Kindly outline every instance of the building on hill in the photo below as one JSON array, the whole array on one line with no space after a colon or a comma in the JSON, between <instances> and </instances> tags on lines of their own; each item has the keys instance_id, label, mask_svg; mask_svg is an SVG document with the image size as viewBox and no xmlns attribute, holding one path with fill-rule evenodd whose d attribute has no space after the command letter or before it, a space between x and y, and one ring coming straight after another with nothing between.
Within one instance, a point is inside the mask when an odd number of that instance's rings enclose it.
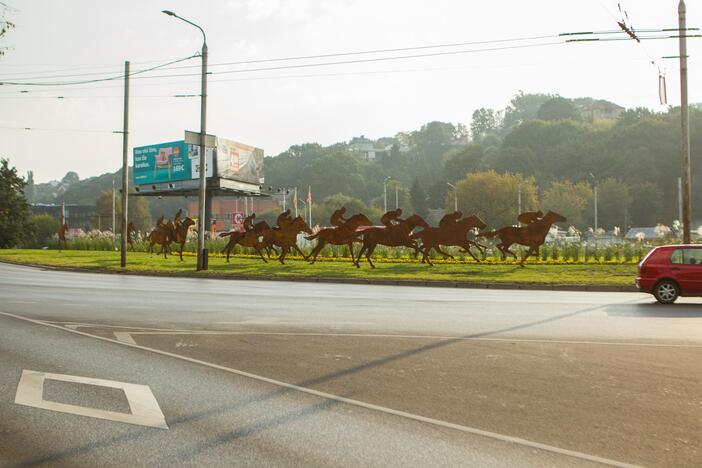
<instances>
[{"instance_id":1,"label":"building on hill","mask_svg":"<svg viewBox=\"0 0 702 468\"><path fill-rule=\"evenodd\" d=\"M602 99L584 98L577 98L572 100L573 104L576 108L582 119L590 122L606 120L614 120L618 118L621 113L625 111L625 108L614 103Z\"/></svg>"},{"instance_id":2,"label":"building on hill","mask_svg":"<svg viewBox=\"0 0 702 468\"><path fill-rule=\"evenodd\" d=\"M66 223L70 229L82 229L85 231L90 231L92 222L95 217L95 205L66 204L63 206L60 204L38 204L30 204L31 211L33 215L48 215L60 221L62 210L65 206ZM105 226L108 226L111 220L105 220Z\"/></svg>"}]
</instances>

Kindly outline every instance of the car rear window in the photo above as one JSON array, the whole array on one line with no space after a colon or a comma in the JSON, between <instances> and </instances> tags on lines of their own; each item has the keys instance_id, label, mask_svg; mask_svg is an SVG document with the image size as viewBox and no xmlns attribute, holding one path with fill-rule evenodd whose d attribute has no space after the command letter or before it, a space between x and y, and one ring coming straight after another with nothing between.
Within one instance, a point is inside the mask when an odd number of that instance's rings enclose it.
<instances>
[{"instance_id":1,"label":"car rear window","mask_svg":"<svg viewBox=\"0 0 702 468\"><path fill-rule=\"evenodd\" d=\"M699 265L702 265L702 249L690 248L678 248L673 251L670 258L670 262L674 264Z\"/></svg>"}]
</instances>

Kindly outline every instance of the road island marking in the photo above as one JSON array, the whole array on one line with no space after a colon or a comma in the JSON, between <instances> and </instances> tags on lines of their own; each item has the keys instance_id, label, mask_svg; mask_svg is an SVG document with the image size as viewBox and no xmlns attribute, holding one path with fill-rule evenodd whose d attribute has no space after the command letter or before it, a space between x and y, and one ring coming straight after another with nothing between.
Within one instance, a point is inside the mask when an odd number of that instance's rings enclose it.
<instances>
[{"instance_id":1,"label":"road island marking","mask_svg":"<svg viewBox=\"0 0 702 468\"><path fill-rule=\"evenodd\" d=\"M16 404L71 414L96 418L155 428L169 429L164 416L149 386L94 378L41 372L29 370L23 370L17 389L15 400ZM52 380L120 389L123 390L128 401L131 413L124 413L85 407L45 400L42 395L45 380Z\"/></svg>"}]
</instances>

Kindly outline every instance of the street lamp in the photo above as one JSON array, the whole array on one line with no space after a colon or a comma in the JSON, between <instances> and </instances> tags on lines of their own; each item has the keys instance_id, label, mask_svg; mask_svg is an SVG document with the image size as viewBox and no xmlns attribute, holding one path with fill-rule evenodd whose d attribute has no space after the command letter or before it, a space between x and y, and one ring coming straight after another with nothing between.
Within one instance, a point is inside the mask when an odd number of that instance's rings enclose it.
<instances>
[{"instance_id":1,"label":"street lamp","mask_svg":"<svg viewBox=\"0 0 702 468\"><path fill-rule=\"evenodd\" d=\"M457 191L456 186L448 182L447 181L447 185L454 189L454 211L458 212L457 195Z\"/></svg>"},{"instance_id":2,"label":"street lamp","mask_svg":"<svg viewBox=\"0 0 702 468\"><path fill-rule=\"evenodd\" d=\"M207 87L207 60L208 52L205 32L200 26L184 18L169 10L162 10L163 13L181 20L199 29L203 36L203 42L201 55L202 59L201 86L201 107L200 166L198 216L198 236L197 259L197 270L203 270L207 269L207 264L205 258L206 252L204 246L205 225L206 169L206 121Z\"/></svg>"},{"instance_id":3,"label":"street lamp","mask_svg":"<svg viewBox=\"0 0 702 468\"><path fill-rule=\"evenodd\" d=\"M384 192L384 212L387 212L387 181L391 179L390 175L389 177L388 175L384 180L383 184Z\"/></svg>"},{"instance_id":4,"label":"street lamp","mask_svg":"<svg viewBox=\"0 0 702 468\"><path fill-rule=\"evenodd\" d=\"M591 177L593 181L594 191L594 226L595 234L597 233L598 227L598 197L597 184L597 180L593 174L589 173L590 179Z\"/></svg>"}]
</instances>

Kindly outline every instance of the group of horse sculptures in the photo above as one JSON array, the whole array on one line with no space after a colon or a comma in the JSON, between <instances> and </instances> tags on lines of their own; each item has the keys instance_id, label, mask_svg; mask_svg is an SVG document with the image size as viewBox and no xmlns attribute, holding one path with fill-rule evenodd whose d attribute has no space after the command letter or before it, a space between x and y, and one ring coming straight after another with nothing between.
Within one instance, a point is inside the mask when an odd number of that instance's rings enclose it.
<instances>
[{"instance_id":1,"label":"group of horse sculptures","mask_svg":"<svg viewBox=\"0 0 702 468\"><path fill-rule=\"evenodd\" d=\"M503 261L509 254L523 266L527 258L538 254L553 223L565 222L566 218L555 212L530 211L519 214L516 225L489 231L481 231L488 226L476 215L464 216L459 210L446 214L436 227L432 227L420 216L415 214L403 219L401 208L386 212L381 218L382 226L376 226L366 215L359 213L345 218L346 208L340 208L333 213L330 219L331 226L322 228L315 233L301 216L292 218L289 208L277 217L276 226L272 227L265 221L255 222L255 212L246 217L243 223L243 230L235 230L219 234L221 238L230 238L221 253L226 253L227 263L235 245L252 248L266 263L273 252L283 265L287 255L294 251L313 264L324 247L329 244L347 246L353 263L358 268L363 257L375 268L371 256L378 245L393 247L406 247L414 250L415 256L422 255L421 262L433 265L430 256L432 249L447 258L454 258L441 247L458 247L474 259L480 261L470 248L476 248L484 259L487 247L477 242L478 238L498 238L500 242L494 245L502 254ZM181 261L189 227L196 223L190 218L181 219L182 210L179 210L173 220L164 222L163 217L159 218L155 229L148 234L149 251L153 252L154 245L160 245L164 257L171 252L170 244L179 244ZM298 247L297 240L300 233L306 234L305 239L318 241L308 256ZM509 248L516 244L528 247L520 259ZM354 255L354 243L361 244L360 250ZM131 245L131 230L127 236ZM469 240L469 233L474 233L473 237Z\"/></svg>"}]
</instances>

